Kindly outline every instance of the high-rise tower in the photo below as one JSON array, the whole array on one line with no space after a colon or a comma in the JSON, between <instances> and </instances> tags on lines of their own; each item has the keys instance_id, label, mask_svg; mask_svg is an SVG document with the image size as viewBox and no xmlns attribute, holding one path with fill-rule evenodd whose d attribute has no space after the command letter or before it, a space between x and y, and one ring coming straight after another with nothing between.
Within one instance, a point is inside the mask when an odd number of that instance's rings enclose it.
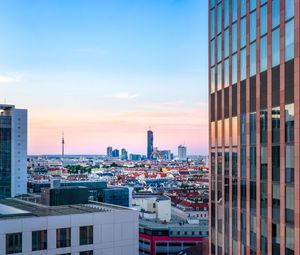
<instances>
[{"instance_id":1,"label":"high-rise tower","mask_svg":"<svg viewBox=\"0 0 300 255\"><path fill-rule=\"evenodd\" d=\"M7 197L13 197L27 193L27 110L17 109L12 105L0 105L0 198Z\"/></svg>"},{"instance_id":2,"label":"high-rise tower","mask_svg":"<svg viewBox=\"0 0 300 255\"><path fill-rule=\"evenodd\" d=\"M148 130L147 133L147 159L149 159L150 161L151 157L151 156L153 152L153 132L150 130Z\"/></svg>"},{"instance_id":3,"label":"high-rise tower","mask_svg":"<svg viewBox=\"0 0 300 255\"><path fill-rule=\"evenodd\" d=\"M226 255L230 254L300 254L300 101L300 22L299 18L300 0L209 0L209 89L210 137L209 141L210 151L210 254Z\"/></svg>"}]
</instances>

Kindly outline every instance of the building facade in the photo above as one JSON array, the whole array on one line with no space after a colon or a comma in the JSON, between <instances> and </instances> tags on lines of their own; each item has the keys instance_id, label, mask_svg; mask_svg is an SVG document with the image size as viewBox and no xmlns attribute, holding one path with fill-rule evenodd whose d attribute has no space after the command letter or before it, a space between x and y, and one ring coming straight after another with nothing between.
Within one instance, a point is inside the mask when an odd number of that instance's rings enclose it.
<instances>
[{"instance_id":1,"label":"building facade","mask_svg":"<svg viewBox=\"0 0 300 255\"><path fill-rule=\"evenodd\" d=\"M148 130L147 133L147 159L149 159L150 161L153 151L153 132L150 130Z\"/></svg>"},{"instance_id":2,"label":"building facade","mask_svg":"<svg viewBox=\"0 0 300 255\"><path fill-rule=\"evenodd\" d=\"M112 150L113 150L111 146L108 146L107 149L107 157L110 158L112 157Z\"/></svg>"},{"instance_id":3,"label":"building facade","mask_svg":"<svg viewBox=\"0 0 300 255\"><path fill-rule=\"evenodd\" d=\"M131 255L138 255L138 212L126 208L97 203L58 206L52 207L15 199L4 199L0 201L0 255L11 254L37 255L40 254L58 254L91 255L95 254L104 255L118 254Z\"/></svg>"},{"instance_id":4,"label":"building facade","mask_svg":"<svg viewBox=\"0 0 300 255\"><path fill-rule=\"evenodd\" d=\"M300 0L209 0L209 32L208 36L209 52L209 110L210 120L209 128L210 168L210 254L226 255L231 254L280 254L285 255L300 254L300 131L300 89L299 85L300 75L299 46L300 28Z\"/></svg>"},{"instance_id":5,"label":"building facade","mask_svg":"<svg viewBox=\"0 0 300 255\"><path fill-rule=\"evenodd\" d=\"M26 194L27 190L26 182L27 184L27 110L17 109L12 105L0 105L0 197L14 197L22 194Z\"/></svg>"},{"instance_id":6,"label":"building facade","mask_svg":"<svg viewBox=\"0 0 300 255\"><path fill-rule=\"evenodd\" d=\"M182 145L179 145L178 148L178 156L179 160L186 160L187 158L187 150L186 146Z\"/></svg>"}]
</instances>

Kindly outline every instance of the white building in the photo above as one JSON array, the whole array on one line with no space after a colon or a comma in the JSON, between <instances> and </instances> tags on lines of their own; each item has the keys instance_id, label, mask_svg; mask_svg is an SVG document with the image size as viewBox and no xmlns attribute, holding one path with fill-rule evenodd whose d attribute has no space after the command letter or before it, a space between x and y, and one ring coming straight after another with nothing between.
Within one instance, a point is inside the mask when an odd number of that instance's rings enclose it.
<instances>
[{"instance_id":1,"label":"white building","mask_svg":"<svg viewBox=\"0 0 300 255\"><path fill-rule=\"evenodd\" d=\"M137 208L140 212L141 217L149 219L157 219L161 221L164 221L169 222L171 219L171 199L168 197L164 195L135 195L133 198L133 207Z\"/></svg>"},{"instance_id":2,"label":"white building","mask_svg":"<svg viewBox=\"0 0 300 255\"><path fill-rule=\"evenodd\" d=\"M183 145L179 145L178 148L178 159L181 160L186 160L187 158L187 147Z\"/></svg>"},{"instance_id":3,"label":"white building","mask_svg":"<svg viewBox=\"0 0 300 255\"><path fill-rule=\"evenodd\" d=\"M12 105L6 105L0 104L0 132L1 136L0 143L0 172L2 173L0 179L0 197L13 197L27 193L27 110L21 109L17 109Z\"/></svg>"},{"instance_id":4,"label":"white building","mask_svg":"<svg viewBox=\"0 0 300 255\"><path fill-rule=\"evenodd\" d=\"M11 198L0 200L0 255L9 254L39 255L42 254L61 254L88 255L93 254L110 255L114 254L127 255L138 255L138 212L127 208L99 203L93 203L74 205L55 206L51 207Z\"/></svg>"}]
</instances>

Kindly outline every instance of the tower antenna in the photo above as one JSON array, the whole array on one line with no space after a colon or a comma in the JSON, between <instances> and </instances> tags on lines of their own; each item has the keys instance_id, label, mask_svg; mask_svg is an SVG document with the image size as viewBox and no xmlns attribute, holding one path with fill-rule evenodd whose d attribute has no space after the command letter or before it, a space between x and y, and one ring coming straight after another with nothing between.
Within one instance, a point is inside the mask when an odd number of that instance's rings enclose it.
<instances>
[{"instance_id":1,"label":"tower antenna","mask_svg":"<svg viewBox=\"0 0 300 255\"><path fill-rule=\"evenodd\" d=\"M62 132L62 138L61 142L62 148L62 162L64 162L64 147L65 143L64 136L64 132Z\"/></svg>"}]
</instances>

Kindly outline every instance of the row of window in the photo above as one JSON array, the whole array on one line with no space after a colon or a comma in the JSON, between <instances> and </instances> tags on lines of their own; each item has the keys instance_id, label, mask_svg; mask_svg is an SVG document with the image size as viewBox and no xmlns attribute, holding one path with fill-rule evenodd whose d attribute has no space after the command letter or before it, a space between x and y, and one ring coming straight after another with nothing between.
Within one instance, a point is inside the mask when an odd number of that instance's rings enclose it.
<instances>
[{"instance_id":1,"label":"row of window","mask_svg":"<svg viewBox=\"0 0 300 255\"><path fill-rule=\"evenodd\" d=\"M6 254L22 253L22 233L12 233L10 234L6 234ZM32 231L32 251L47 250L47 230L43 230L39 231ZM63 248L71 246L71 228L62 228L56 230L56 248ZM93 226L81 226L79 233L79 245L86 245L93 244ZM91 253L81 253L84 254L93 254Z\"/></svg>"},{"instance_id":2,"label":"row of window","mask_svg":"<svg viewBox=\"0 0 300 255\"><path fill-rule=\"evenodd\" d=\"M215 92L215 75L217 71L217 90L222 89L222 77L223 79L224 87L229 87L229 81L230 66L229 59L229 27L224 32L223 44L222 41L222 34L218 34L217 39L212 39L210 43L210 51L211 67L210 71L211 83L211 92ZM285 38L284 45L284 53L285 61L288 61L294 58L294 0L286 0ZM272 60L271 58L272 67L279 65L280 61L280 0L273 0L272 9L272 34L271 38L272 42ZM260 72L267 70L268 42L267 31L267 24L268 6L265 1L261 7L260 12ZM240 80L246 79L247 62L246 35L247 21L246 17L242 17L240 23ZM249 52L250 60L250 76L256 75L256 50L257 46L256 39L256 9L250 13L250 48ZM231 70L232 76L232 84L237 83L237 22L232 24L231 32L232 50L231 52L232 56ZM217 44L217 64L215 64L215 44ZM214 9L212 9L211 19L214 20ZM224 50L222 53L222 46L224 46ZM222 58L224 58L224 62L222 63ZM224 71L222 75L222 67Z\"/></svg>"}]
</instances>

